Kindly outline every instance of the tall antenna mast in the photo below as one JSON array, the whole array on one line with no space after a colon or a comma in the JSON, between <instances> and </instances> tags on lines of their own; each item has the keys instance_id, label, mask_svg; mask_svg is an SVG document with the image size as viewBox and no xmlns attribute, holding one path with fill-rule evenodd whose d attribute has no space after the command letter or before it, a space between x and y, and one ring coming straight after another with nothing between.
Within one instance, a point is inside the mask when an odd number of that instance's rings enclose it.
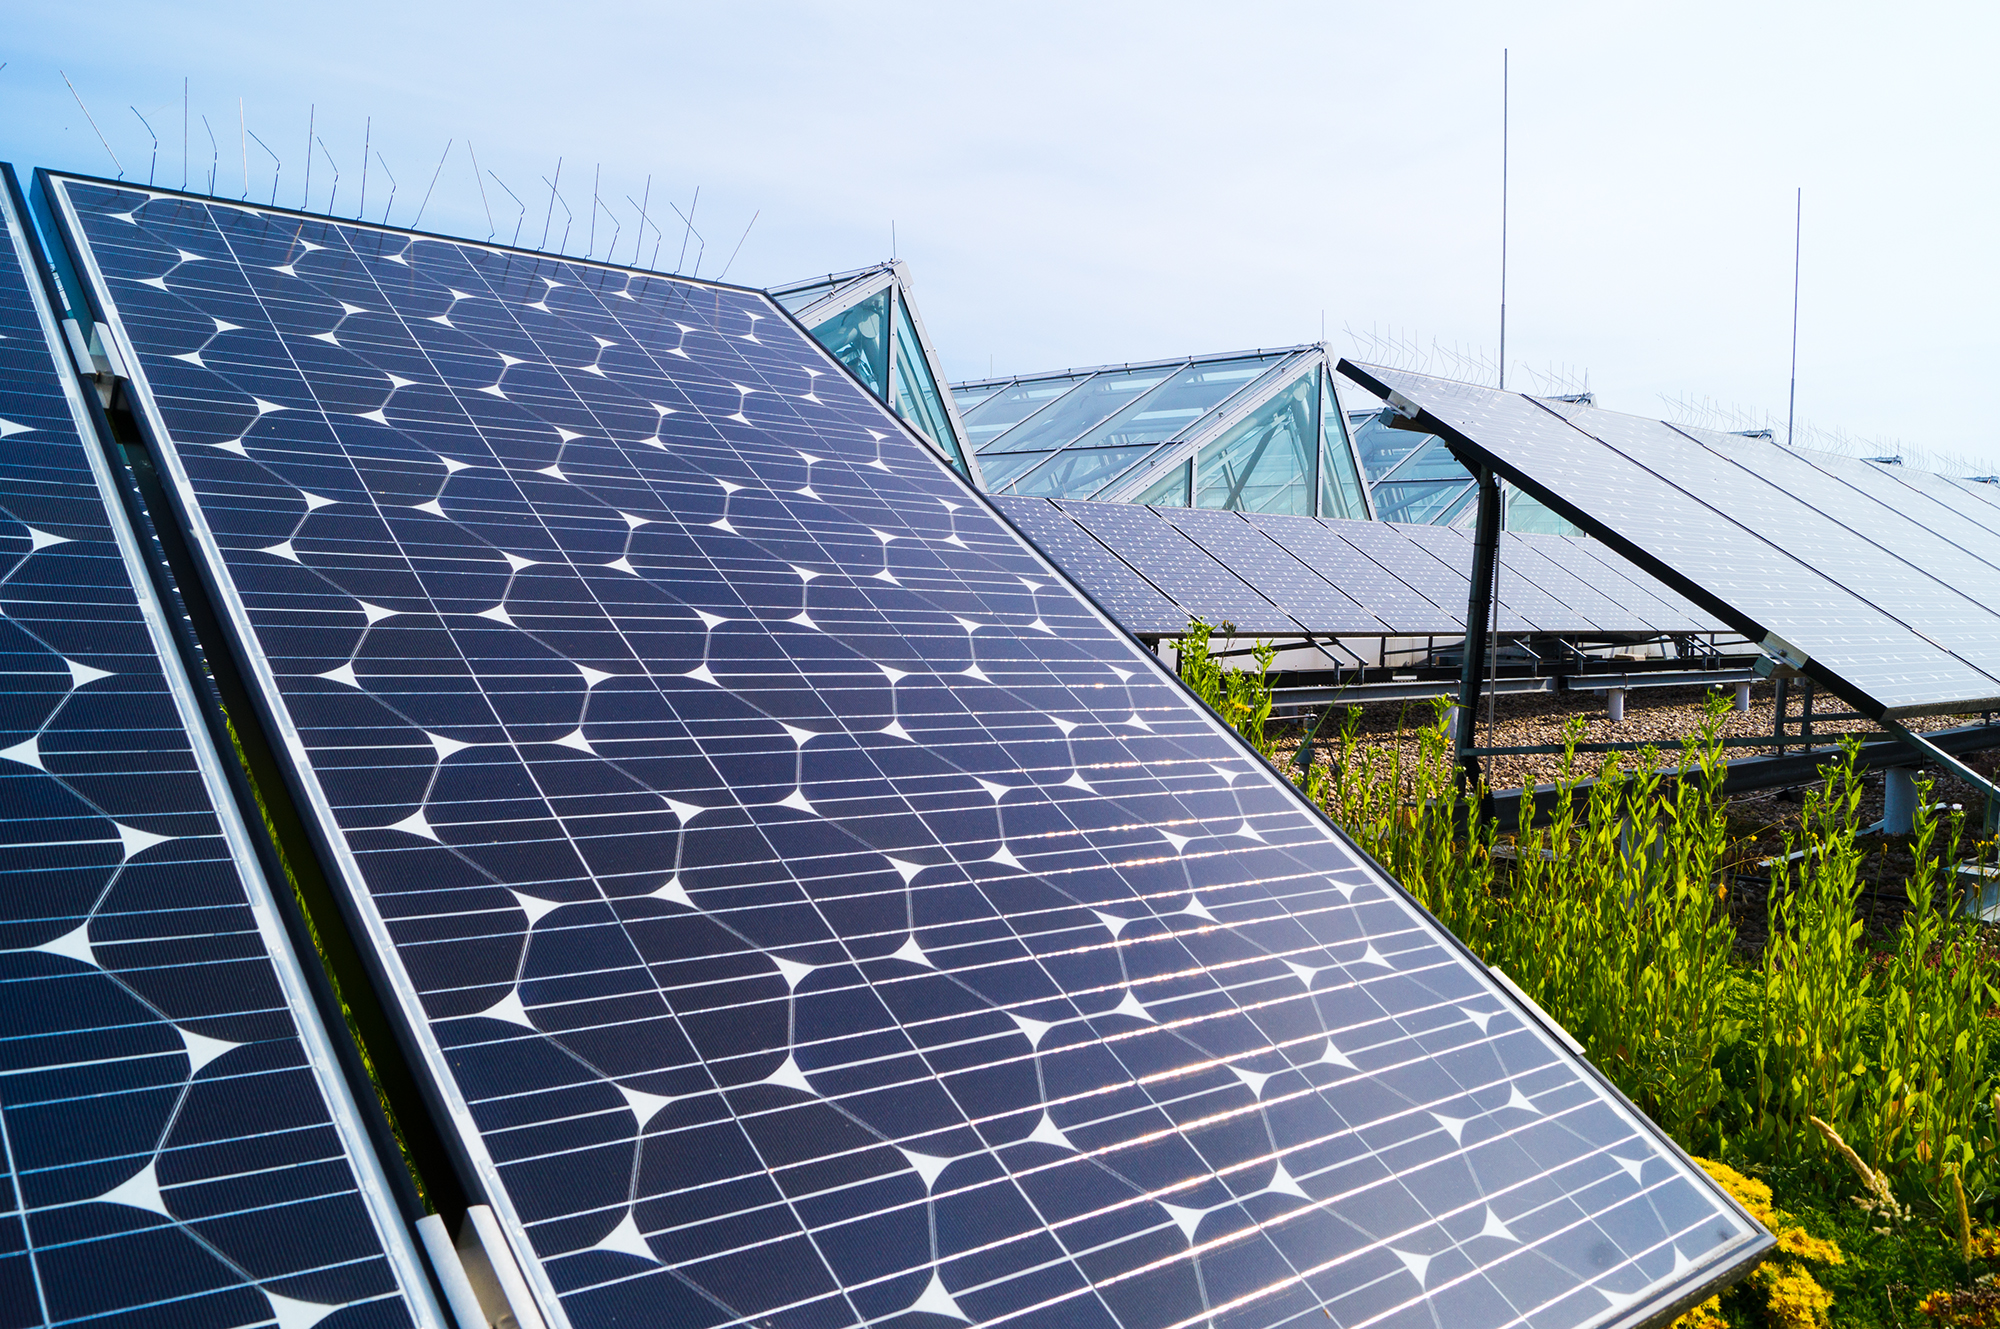
<instances>
[{"instance_id":1,"label":"tall antenna mast","mask_svg":"<svg viewBox=\"0 0 2000 1329\"><path fill-rule=\"evenodd\" d=\"M1795 203L1795 262L1794 301L1791 358L1791 372L1786 441L1788 447L1792 446L1796 398L1796 374L1799 310L1800 259L1802 232L1802 187L1798 187Z\"/></svg>"},{"instance_id":2,"label":"tall antenna mast","mask_svg":"<svg viewBox=\"0 0 2000 1329\"><path fill-rule=\"evenodd\" d=\"M1503 47L1503 163L1501 229L1501 260L1498 387L1504 390L1506 358L1505 351L1506 321L1508 176L1509 108L1510 97L1509 78L1509 51Z\"/></svg>"}]
</instances>

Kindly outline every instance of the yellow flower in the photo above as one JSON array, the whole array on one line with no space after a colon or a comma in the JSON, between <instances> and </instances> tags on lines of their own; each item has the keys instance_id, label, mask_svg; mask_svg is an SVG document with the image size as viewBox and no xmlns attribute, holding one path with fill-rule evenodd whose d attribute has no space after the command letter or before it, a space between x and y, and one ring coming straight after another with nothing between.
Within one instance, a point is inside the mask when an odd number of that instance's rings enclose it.
<instances>
[{"instance_id":1,"label":"yellow flower","mask_svg":"<svg viewBox=\"0 0 2000 1329\"><path fill-rule=\"evenodd\" d=\"M1952 1326L1956 1329L1996 1329L2000 1324L2000 1300L1990 1285L1976 1285L1971 1288L1935 1291L1921 1301L1918 1306L1919 1313L1943 1326Z\"/></svg>"},{"instance_id":2,"label":"yellow flower","mask_svg":"<svg viewBox=\"0 0 2000 1329\"><path fill-rule=\"evenodd\" d=\"M1785 1253L1802 1258L1836 1265L1844 1263L1844 1257L1834 1242L1813 1237L1797 1226L1787 1226L1776 1232L1778 1248Z\"/></svg>"},{"instance_id":3,"label":"yellow flower","mask_svg":"<svg viewBox=\"0 0 2000 1329\"><path fill-rule=\"evenodd\" d=\"M1829 1325L1833 1298L1804 1268L1788 1263L1766 1263L1752 1273L1750 1283L1766 1293L1768 1312L1773 1323L1785 1329L1821 1329Z\"/></svg>"},{"instance_id":4,"label":"yellow flower","mask_svg":"<svg viewBox=\"0 0 2000 1329\"><path fill-rule=\"evenodd\" d=\"M1768 1227L1774 1225L1775 1217L1771 1190L1767 1184L1745 1175L1723 1163L1696 1157L1695 1161L1719 1184L1760 1222Z\"/></svg>"},{"instance_id":5,"label":"yellow flower","mask_svg":"<svg viewBox=\"0 0 2000 1329\"><path fill-rule=\"evenodd\" d=\"M1727 1322L1722 1317L1720 1311L1720 1297L1709 1298L1675 1320L1668 1329L1727 1329Z\"/></svg>"}]
</instances>

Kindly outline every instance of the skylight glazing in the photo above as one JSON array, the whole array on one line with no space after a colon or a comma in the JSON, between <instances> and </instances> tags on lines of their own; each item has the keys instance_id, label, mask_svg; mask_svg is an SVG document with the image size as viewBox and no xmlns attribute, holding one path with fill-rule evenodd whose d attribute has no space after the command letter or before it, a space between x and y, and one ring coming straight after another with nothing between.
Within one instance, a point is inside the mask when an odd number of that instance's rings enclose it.
<instances>
[{"instance_id":1,"label":"skylight glazing","mask_svg":"<svg viewBox=\"0 0 2000 1329\"><path fill-rule=\"evenodd\" d=\"M1247 510L1358 517L1370 515L1365 486L1337 405L1323 347L1305 346L963 383L952 390L990 491L1051 498L1132 501L1171 506L1250 506Z\"/></svg>"},{"instance_id":2,"label":"skylight glazing","mask_svg":"<svg viewBox=\"0 0 2000 1329\"><path fill-rule=\"evenodd\" d=\"M955 403L944 389L936 358L910 296L907 270L899 261L813 279L770 290L769 294L808 329L874 395L933 444L954 469L975 485L983 482L975 462L969 457Z\"/></svg>"}]
</instances>

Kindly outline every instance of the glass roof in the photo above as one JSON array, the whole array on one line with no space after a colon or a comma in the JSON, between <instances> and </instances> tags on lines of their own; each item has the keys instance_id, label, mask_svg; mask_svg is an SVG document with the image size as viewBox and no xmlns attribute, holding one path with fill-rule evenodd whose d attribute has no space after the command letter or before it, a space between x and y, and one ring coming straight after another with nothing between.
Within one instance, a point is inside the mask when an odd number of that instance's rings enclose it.
<instances>
[{"instance_id":1,"label":"glass roof","mask_svg":"<svg viewBox=\"0 0 2000 1329\"><path fill-rule=\"evenodd\" d=\"M893 322L894 352L890 403L898 415L929 438L963 471L965 466L959 443L953 432L937 381L911 317L907 298L896 301Z\"/></svg>"},{"instance_id":2,"label":"glass roof","mask_svg":"<svg viewBox=\"0 0 2000 1329\"><path fill-rule=\"evenodd\" d=\"M887 310L889 291L885 289L810 329L812 335L861 380L862 384L878 398L886 397L888 374Z\"/></svg>"},{"instance_id":3,"label":"glass roof","mask_svg":"<svg viewBox=\"0 0 2000 1329\"><path fill-rule=\"evenodd\" d=\"M786 310L796 314L843 288L885 273L902 280L899 264L891 262L810 278L769 289L768 293Z\"/></svg>"},{"instance_id":4,"label":"glass roof","mask_svg":"<svg viewBox=\"0 0 2000 1329\"><path fill-rule=\"evenodd\" d=\"M1194 507L1314 516L1316 474L1318 367L1298 377L1196 455Z\"/></svg>"},{"instance_id":5,"label":"glass roof","mask_svg":"<svg viewBox=\"0 0 2000 1329\"><path fill-rule=\"evenodd\" d=\"M789 288L781 291L775 290L770 292L782 307L794 313L818 301L838 287L842 283L828 281L808 286Z\"/></svg>"},{"instance_id":6,"label":"glass roof","mask_svg":"<svg viewBox=\"0 0 2000 1329\"><path fill-rule=\"evenodd\" d=\"M979 473L967 455L954 400L943 387L944 381L909 294L908 272L901 263L888 263L772 288L768 293L786 309L802 318L811 334L900 418L931 441L953 468L975 483L980 483Z\"/></svg>"},{"instance_id":7,"label":"glass roof","mask_svg":"<svg viewBox=\"0 0 2000 1329\"><path fill-rule=\"evenodd\" d=\"M1031 414L1044 408L1088 378L1088 373L1059 378L1048 378L1002 386L991 392L979 406L968 410L961 406L969 442L977 453L985 453L993 440Z\"/></svg>"},{"instance_id":8,"label":"glass roof","mask_svg":"<svg viewBox=\"0 0 2000 1329\"><path fill-rule=\"evenodd\" d=\"M1263 382L1274 369L1313 347L1295 347L985 380L954 385L952 393L990 490L1086 499L1142 470L1159 454L1210 429L1210 422L1248 391L1264 391Z\"/></svg>"},{"instance_id":9,"label":"glass roof","mask_svg":"<svg viewBox=\"0 0 2000 1329\"><path fill-rule=\"evenodd\" d=\"M1078 442L1101 422L1162 381L1172 371L1156 368L1139 370L1108 371L1091 376L980 448L981 452L1018 451L1047 451Z\"/></svg>"}]
</instances>

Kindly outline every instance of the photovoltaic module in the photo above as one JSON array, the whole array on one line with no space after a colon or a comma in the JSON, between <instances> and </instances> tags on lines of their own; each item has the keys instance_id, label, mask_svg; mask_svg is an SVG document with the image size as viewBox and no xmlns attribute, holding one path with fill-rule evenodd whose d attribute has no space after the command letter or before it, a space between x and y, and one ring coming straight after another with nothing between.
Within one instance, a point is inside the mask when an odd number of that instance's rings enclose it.
<instances>
[{"instance_id":1,"label":"photovoltaic module","mask_svg":"<svg viewBox=\"0 0 2000 1329\"><path fill-rule=\"evenodd\" d=\"M376 1327L439 1323L423 1273L341 1077L178 658L36 270L11 171L0 171L0 651L6 678L0 697L0 1325Z\"/></svg>"},{"instance_id":2,"label":"photovoltaic module","mask_svg":"<svg viewBox=\"0 0 2000 1329\"><path fill-rule=\"evenodd\" d=\"M131 374L139 415L257 689L463 1145L474 1189L495 1208L553 1325L1550 1326L1645 1323L1758 1255L1770 1239L1137 645L1108 622L761 292L70 177L47 177L56 214Z\"/></svg>"},{"instance_id":3,"label":"photovoltaic module","mask_svg":"<svg viewBox=\"0 0 2000 1329\"><path fill-rule=\"evenodd\" d=\"M1713 434L1572 402L1539 399L1404 371L1343 363L1343 371L1386 398L1393 392L1412 414L1529 491L1570 514L1605 543L1773 651L1818 674L1872 720L1968 712L2000 705L2000 608L1990 547L1965 526L1925 512L1918 492L1938 489L1912 474L1907 496L1881 501L1885 477L1877 470L1857 485L1841 478L1853 468L1829 462L1824 468L1774 443Z\"/></svg>"},{"instance_id":4,"label":"photovoltaic module","mask_svg":"<svg viewBox=\"0 0 2000 1329\"><path fill-rule=\"evenodd\" d=\"M1448 635L1461 633L1473 550L1469 538L1454 529L1397 523L998 495L991 500L1060 568L1126 629L1143 638L1181 635L1192 617L1243 635ZM1507 633L1640 634L1728 631L1720 621L1697 610L1595 541L1506 532L1499 553L1500 630Z\"/></svg>"}]
</instances>

